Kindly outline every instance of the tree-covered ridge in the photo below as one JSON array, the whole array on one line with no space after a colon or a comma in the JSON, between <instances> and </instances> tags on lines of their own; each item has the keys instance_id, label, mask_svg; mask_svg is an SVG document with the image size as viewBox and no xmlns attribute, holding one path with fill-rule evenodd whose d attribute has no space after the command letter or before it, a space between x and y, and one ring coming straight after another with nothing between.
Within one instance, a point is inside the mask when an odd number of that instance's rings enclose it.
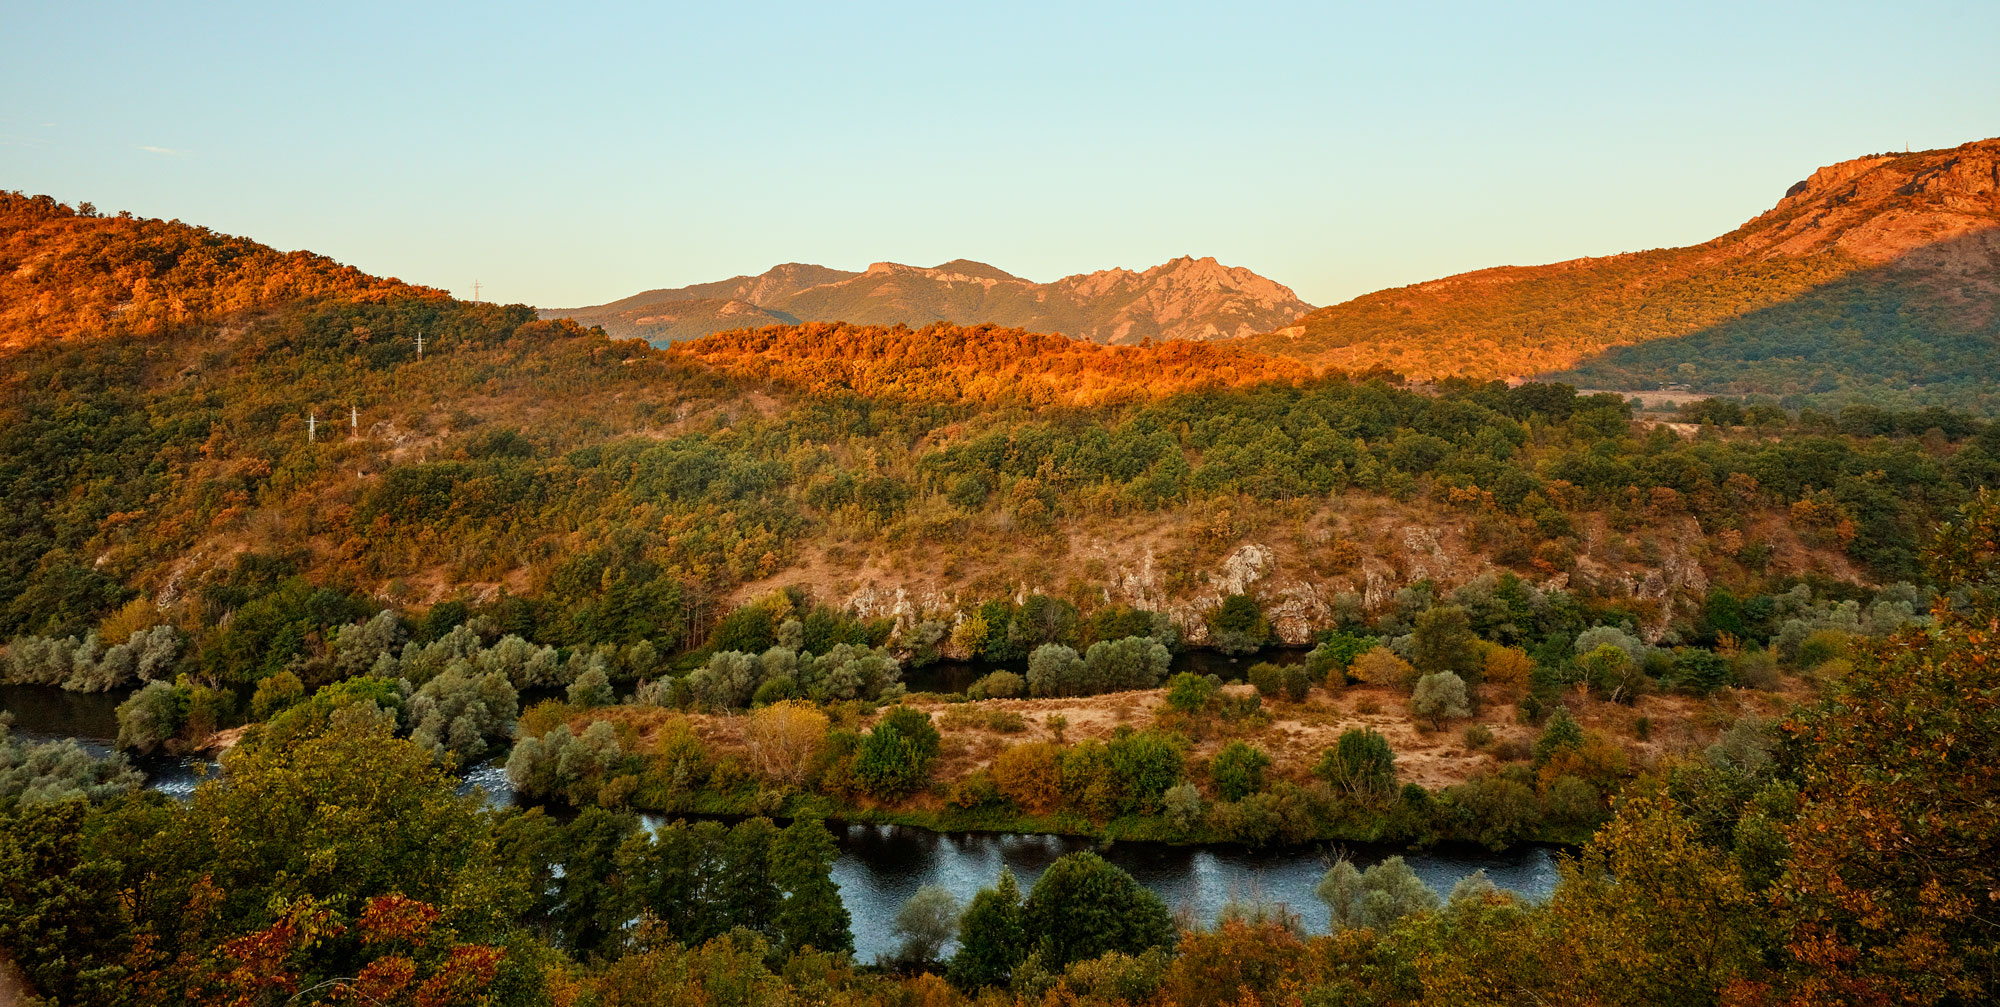
<instances>
[{"instance_id":1,"label":"tree-covered ridge","mask_svg":"<svg viewBox=\"0 0 2000 1007\"><path fill-rule=\"evenodd\" d=\"M48 197L0 191L0 348L106 332L157 333L193 323L214 323L238 312L280 305L301 298L331 296L349 298L444 297L443 292L380 279L306 251L282 253L248 239L216 233L204 227L122 214L106 217L86 203L75 209Z\"/></svg>"},{"instance_id":2,"label":"tree-covered ridge","mask_svg":"<svg viewBox=\"0 0 2000 1007\"><path fill-rule=\"evenodd\" d=\"M1017 403L1027 405L1090 405L1141 400L1194 390L1307 380L1313 371L1289 360L1185 341L1132 346L1104 346L1057 336L989 325L964 327L943 323L917 327L814 323L721 333L674 347L672 351L749 380L775 382L809 393L850 393L872 398L924 402Z\"/></svg>"},{"instance_id":3,"label":"tree-covered ridge","mask_svg":"<svg viewBox=\"0 0 2000 1007\"><path fill-rule=\"evenodd\" d=\"M1867 158L1822 169L1768 212L1732 232L1700 245L1526 267L1500 267L1371 294L1311 313L1289 328L1247 340L1249 348L1347 369L1385 368L1418 377L1531 375L1560 371L1614 347L1638 346L1608 366L1584 369L1593 380L1634 382L1634 387L1695 381L1719 391L1741 378L1784 387L1754 389L1828 391L1831 382L1892 395L1909 391L1908 366L1883 373L1873 366L1904 354L1944 369L1917 377L1946 385L1936 394L1895 401L1964 403L1966 387L1991 368L1989 328L2000 315L2000 248L1992 237L2000 222L2000 141L1986 140L1947 150ZM1797 356L1805 376L1782 371Z\"/></svg>"}]
</instances>

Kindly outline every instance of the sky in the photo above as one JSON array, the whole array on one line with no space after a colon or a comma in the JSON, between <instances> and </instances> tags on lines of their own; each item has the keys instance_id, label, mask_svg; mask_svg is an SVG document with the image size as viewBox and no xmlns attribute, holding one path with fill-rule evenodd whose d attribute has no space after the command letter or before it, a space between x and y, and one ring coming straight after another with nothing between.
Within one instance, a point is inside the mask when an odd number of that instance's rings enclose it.
<instances>
[{"instance_id":1,"label":"sky","mask_svg":"<svg viewBox=\"0 0 2000 1007\"><path fill-rule=\"evenodd\" d=\"M0 187L204 225L285 249L308 248L371 272L494 300L566 308L803 261L855 270L880 260L926 265L969 257L1036 280L1193 254L1257 270L1317 305L1470 269L1702 242L1757 215L1818 166L1878 151L1945 147L2000 134L2000 2L1347 3L677 4L113 4L3 0L13 42L0 66Z\"/></svg>"}]
</instances>

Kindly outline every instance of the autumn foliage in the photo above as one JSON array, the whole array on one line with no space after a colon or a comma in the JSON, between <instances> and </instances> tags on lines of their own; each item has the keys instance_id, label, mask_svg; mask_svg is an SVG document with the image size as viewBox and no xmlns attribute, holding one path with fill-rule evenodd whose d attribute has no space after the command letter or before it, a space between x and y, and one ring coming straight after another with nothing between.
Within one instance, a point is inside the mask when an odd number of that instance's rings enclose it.
<instances>
[{"instance_id":1,"label":"autumn foliage","mask_svg":"<svg viewBox=\"0 0 2000 1007\"><path fill-rule=\"evenodd\" d=\"M47 196L0 192L0 348L111 331L145 334L305 298L334 296L374 301L391 296L445 298L444 292L374 277L311 252L281 252L250 240L180 223L128 215L100 216L88 203L74 209Z\"/></svg>"},{"instance_id":2,"label":"autumn foliage","mask_svg":"<svg viewBox=\"0 0 2000 1007\"><path fill-rule=\"evenodd\" d=\"M1180 392L1300 381L1311 377L1315 370L1296 362L1213 344L1177 341L1137 346L1108 346L989 325L966 327L940 323L917 328L818 323L721 333L674 347L670 350L739 376L815 393L839 392L910 401L963 401L1077 406L1146 399Z\"/></svg>"}]
</instances>

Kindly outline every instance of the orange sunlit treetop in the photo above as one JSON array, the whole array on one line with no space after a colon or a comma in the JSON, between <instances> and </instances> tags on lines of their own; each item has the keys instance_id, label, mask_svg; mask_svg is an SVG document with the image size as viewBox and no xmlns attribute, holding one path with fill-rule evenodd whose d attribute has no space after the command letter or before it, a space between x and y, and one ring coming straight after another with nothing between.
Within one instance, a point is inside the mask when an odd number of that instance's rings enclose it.
<instances>
[{"instance_id":1,"label":"orange sunlit treetop","mask_svg":"<svg viewBox=\"0 0 2000 1007\"><path fill-rule=\"evenodd\" d=\"M1159 396L1192 390L1305 380L1314 377L1316 370L1299 362L1212 344L1180 341L1133 346L1112 346L988 325L966 327L939 322L919 328L815 323L726 332L673 346L672 351L742 377L785 384L808 392L849 391L866 396L932 401L1021 402L1031 404L1089 405Z\"/></svg>"}]
</instances>

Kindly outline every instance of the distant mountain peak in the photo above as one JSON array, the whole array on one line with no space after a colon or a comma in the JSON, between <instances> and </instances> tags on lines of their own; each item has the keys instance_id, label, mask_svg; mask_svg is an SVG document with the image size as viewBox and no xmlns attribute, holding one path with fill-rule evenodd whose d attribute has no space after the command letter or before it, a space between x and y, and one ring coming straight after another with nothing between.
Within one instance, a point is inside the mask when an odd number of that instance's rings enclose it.
<instances>
[{"instance_id":1,"label":"distant mountain peak","mask_svg":"<svg viewBox=\"0 0 2000 1007\"><path fill-rule=\"evenodd\" d=\"M775 267L765 274L670 290L656 290L592 308L543 311L544 317L571 317L619 336L644 338L663 344L745 326L803 321L843 321L865 325L924 324L942 320L964 325L989 323L1109 343L1244 336L1286 323L1312 309L1288 288L1244 268L1223 266L1213 257L1182 256L1141 272L1114 268L1039 284L977 260L955 259L928 268L882 260L859 274L800 264ZM760 311L752 316L732 303L755 304Z\"/></svg>"}]
</instances>

